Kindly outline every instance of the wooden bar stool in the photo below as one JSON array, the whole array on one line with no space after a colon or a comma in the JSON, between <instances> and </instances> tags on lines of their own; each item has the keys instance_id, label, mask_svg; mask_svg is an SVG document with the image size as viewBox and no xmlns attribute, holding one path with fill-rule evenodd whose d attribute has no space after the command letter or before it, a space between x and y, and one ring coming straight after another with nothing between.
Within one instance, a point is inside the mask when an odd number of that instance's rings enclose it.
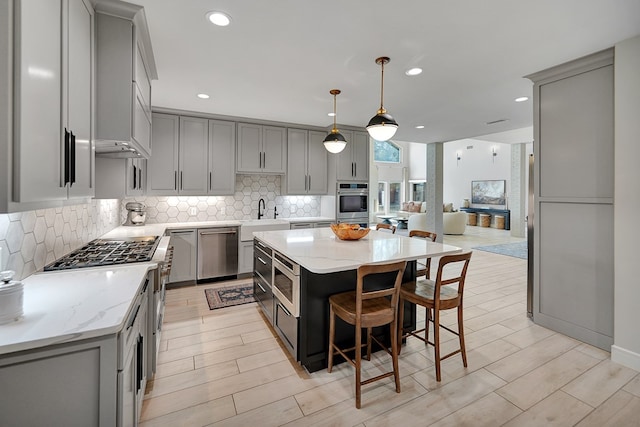
<instances>
[{"instance_id":1,"label":"wooden bar stool","mask_svg":"<svg viewBox=\"0 0 640 427\"><path fill-rule=\"evenodd\" d=\"M399 312L399 318L402 319L404 314L404 301L426 307L427 315L424 329L413 331L405 331L399 321L398 346L400 347L402 339L411 335L435 347L436 380L441 382L441 361L456 354L461 353L464 367L467 367L466 351L465 347L463 325L463 292L466 275L472 252L467 253L443 256L440 260L435 281L427 279L404 283L400 291ZM459 337L459 349L452 352L442 357L440 355L440 326ZM440 324L440 311L457 308L457 318L458 328L457 332L445 326ZM433 322L434 328L434 342L429 342L429 321ZM447 278L444 277L443 272L447 266ZM426 332L424 336L417 335L422 331ZM452 286L457 283L457 289ZM433 317L430 315L433 309ZM451 270L455 271L452 276Z\"/></svg>"},{"instance_id":2,"label":"wooden bar stool","mask_svg":"<svg viewBox=\"0 0 640 427\"><path fill-rule=\"evenodd\" d=\"M376 223L376 230L384 229L385 230L390 230L392 234L395 234L396 230L396 226L391 224L382 223L378 223L377 225Z\"/></svg>"},{"instance_id":3,"label":"wooden bar stool","mask_svg":"<svg viewBox=\"0 0 640 427\"><path fill-rule=\"evenodd\" d=\"M425 276L428 280L430 277L430 272L431 258L427 258L426 260L422 261L417 261L416 277ZM420 230L411 230L409 233L409 237L416 237L428 239L435 243L438 234L432 232Z\"/></svg>"},{"instance_id":4,"label":"wooden bar stool","mask_svg":"<svg viewBox=\"0 0 640 427\"><path fill-rule=\"evenodd\" d=\"M360 266L357 271L357 277L356 290L333 295L329 297L330 309L330 320L328 366L328 372L332 371L334 354L340 354L356 369L356 408L361 409L361 386L391 376L395 377L396 392L400 393L400 383L398 367L398 341L396 336L398 329L398 299L403 275L406 265L406 261L386 264L369 264ZM392 356L393 370L363 381L361 379L361 369L362 347L367 346L367 360L371 359L371 343L372 339ZM355 325L355 346L347 349L341 349L334 343L335 335L335 319L336 315L349 324ZM391 346L391 351L371 334L372 328L390 324ZM373 282L374 276L385 274L392 279ZM367 344L362 343L362 327L367 329ZM355 351L355 360L351 359L345 352ZM392 275L395 271L395 281Z\"/></svg>"}]
</instances>

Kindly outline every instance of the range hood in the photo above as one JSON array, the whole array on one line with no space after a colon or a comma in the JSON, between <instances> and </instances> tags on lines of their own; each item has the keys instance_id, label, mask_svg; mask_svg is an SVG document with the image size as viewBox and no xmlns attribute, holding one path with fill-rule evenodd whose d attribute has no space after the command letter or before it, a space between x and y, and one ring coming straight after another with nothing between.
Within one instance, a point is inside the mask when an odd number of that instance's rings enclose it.
<instances>
[{"instance_id":1,"label":"range hood","mask_svg":"<svg viewBox=\"0 0 640 427\"><path fill-rule=\"evenodd\" d=\"M121 141L107 140L101 139L103 140L95 140L95 152L96 156L116 158L136 158L140 157L149 158L145 154L140 152L137 148L137 144L127 141Z\"/></svg>"}]
</instances>

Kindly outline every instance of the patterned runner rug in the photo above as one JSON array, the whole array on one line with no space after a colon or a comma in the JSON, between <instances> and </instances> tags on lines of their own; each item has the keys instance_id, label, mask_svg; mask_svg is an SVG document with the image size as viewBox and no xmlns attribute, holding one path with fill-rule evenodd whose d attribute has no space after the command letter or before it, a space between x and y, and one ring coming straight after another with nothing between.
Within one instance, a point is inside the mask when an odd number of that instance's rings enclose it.
<instances>
[{"instance_id":1,"label":"patterned runner rug","mask_svg":"<svg viewBox=\"0 0 640 427\"><path fill-rule=\"evenodd\" d=\"M255 302L253 295L253 282L245 283L247 282L216 288L205 289L205 293L210 310L231 306Z\"/></svg>"}]
</instances>

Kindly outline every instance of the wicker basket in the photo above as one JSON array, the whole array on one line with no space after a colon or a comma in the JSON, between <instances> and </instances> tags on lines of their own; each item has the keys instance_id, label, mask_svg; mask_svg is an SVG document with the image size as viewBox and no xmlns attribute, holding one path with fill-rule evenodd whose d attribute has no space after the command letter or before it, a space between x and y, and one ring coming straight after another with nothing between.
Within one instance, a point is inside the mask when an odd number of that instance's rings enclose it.
<instances>
[{"instance_id":1,"label":"wicker basket","mask_svg":"<svg viewBox=\"0 0 640 427\"><path fill-rule=\"evenodd\" d=\"M490 227L491 221L491 215L487 214L479 214L480 220L480 225L483 227Z\"/></svg>"},{"instance_id":2,"label":"wicker basket","mask_svg":"<svg viewBox=\"0 0 640 427\"><path fill-rule=\"evenodd\" d=\"M467 225L474 226L478 225L477 224L477 217L476 213L467 213Z\"/></svg>"},{"instance_id":3,"label":"wicker basket","mask_svg":"<svg viewBox=\"0 0 640 427\"><path fill-rule=\"evenodd\" d=\"M495 218L495 228L500 229L504 229L505 227L505 217L502 215L496 215Z\"/></svg>"}]
</instances>

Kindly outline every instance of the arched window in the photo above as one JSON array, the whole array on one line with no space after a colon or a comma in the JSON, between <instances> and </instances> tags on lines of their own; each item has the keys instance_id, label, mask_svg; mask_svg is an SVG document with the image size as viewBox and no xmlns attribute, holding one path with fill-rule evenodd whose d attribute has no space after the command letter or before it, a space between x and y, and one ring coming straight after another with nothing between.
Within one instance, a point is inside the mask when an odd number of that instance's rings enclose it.
<instances>
[{"instance_id":1,"label":"arched window","mask_svg":"<svg viewBox=\"0 0 640 427\"><path fill-rule=\"evenodd\" d=\"M392 142L388 141L374 141L374 161L379 162L396 163L400 163L401 159L401 148Z\"/></svg>"}]
</instances>

